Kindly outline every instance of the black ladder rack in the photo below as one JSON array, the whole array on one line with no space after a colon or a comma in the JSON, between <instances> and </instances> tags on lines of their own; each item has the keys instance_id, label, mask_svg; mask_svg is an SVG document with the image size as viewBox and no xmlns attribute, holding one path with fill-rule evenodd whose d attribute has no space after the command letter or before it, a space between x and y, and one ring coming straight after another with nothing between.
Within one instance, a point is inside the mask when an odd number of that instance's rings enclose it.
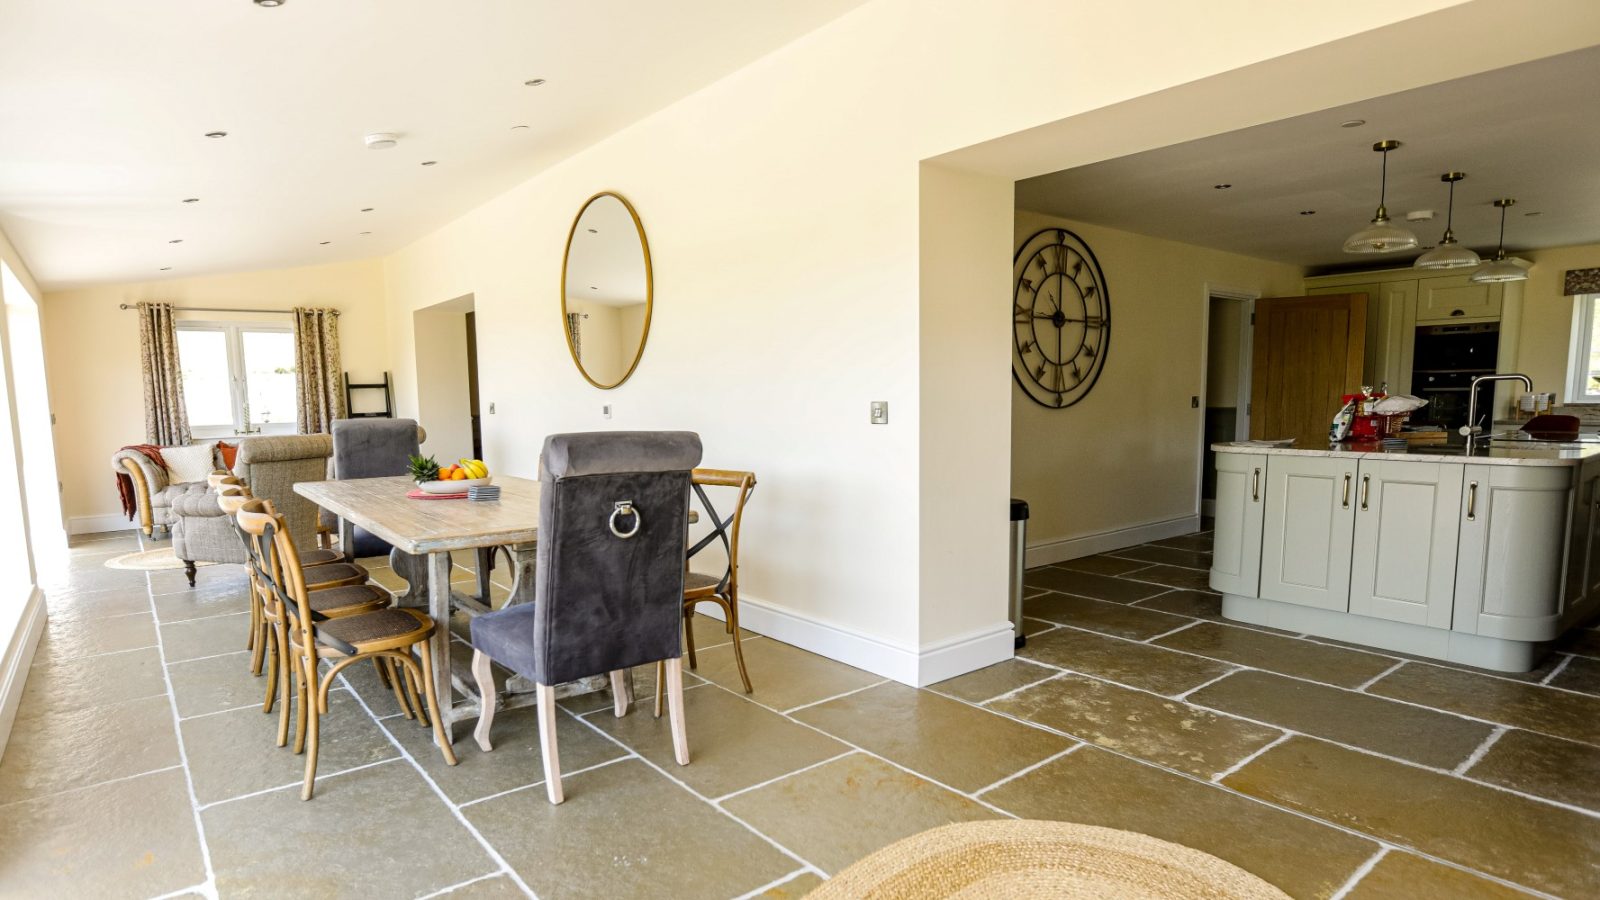
<instances>
[{"instance_id":1,"label":"black ladder rack","mask_svg":"<svg viewBox=\"0 0 1600 900\"><path fill-rule=\"evenodd\" d=\"M392 418L394 414L392 399L392 393L389 373L385 370L382 383L352 383L347 370L343 376L346 396L347 414L348 418ZM360 390L382 390L384 395L384 410L380 412L357 413L353 411L354 406L352 392Z\"/></svg>"}]
</instances>

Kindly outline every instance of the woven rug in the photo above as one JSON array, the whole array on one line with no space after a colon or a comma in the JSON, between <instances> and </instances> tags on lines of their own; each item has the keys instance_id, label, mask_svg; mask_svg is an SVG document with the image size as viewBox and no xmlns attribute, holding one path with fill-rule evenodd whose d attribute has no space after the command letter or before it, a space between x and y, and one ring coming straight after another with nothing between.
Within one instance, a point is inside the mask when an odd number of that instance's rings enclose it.
<instances>
[{"instance_id":1,"label":"woven rug","mask_svg":"<svg viewBox=\"0 0 1600 900\"><path fill-rule=\"evenodd\" d=\"M999 820L946 825L900 840L860 860L827 881L808 896L814 900L944 898L1162 898L1166 900L1287 900L1284 892L1232 864L1201 851L1134 832L1061 822Z\"/></svg>"},{"instance_id":2,"label":"woven rug","mask_svg":"<svg viewBox=\"0 0 1600 900\"><path fill-rule=\"evenodd\" d=\"M158 549L124 554L107 560L104 564L107 568L146 571L184 569L184 562L177 558L171 546ZM210 562L196 562L197 567L215 565Z\"/></svg>"}]
</instances>

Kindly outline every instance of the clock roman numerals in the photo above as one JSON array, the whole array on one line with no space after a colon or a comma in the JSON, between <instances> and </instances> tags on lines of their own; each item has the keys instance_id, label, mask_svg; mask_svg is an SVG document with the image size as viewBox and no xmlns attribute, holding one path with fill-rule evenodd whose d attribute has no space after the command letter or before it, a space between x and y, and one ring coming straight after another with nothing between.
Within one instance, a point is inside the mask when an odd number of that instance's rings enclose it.
<instances>
[{"instance_id":1,"label":"clock roman numerals","mask_svg":"<svg viewBox=\"0 0 1600 900\"><path fill-rule=\"evenodd\" d=\"M1074 405L1093 388L1104 365L1110 324L1108 295L1103 274L1088 247L1070 231L1054 228L1036 233L1025 242L1014 259L1015 284L1013 301L1014 339L1013 371L1018 386L1038 403L1055 409Z\"/></svg>"}]
</instances>

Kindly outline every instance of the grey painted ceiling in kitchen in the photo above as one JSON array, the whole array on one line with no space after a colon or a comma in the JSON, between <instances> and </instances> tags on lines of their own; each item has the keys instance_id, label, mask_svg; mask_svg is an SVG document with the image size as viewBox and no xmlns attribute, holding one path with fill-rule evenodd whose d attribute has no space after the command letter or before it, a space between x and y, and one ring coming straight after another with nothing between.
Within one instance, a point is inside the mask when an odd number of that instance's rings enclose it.
<instances>
[{"instance_id":1,"label":"grey painted ceiling in kitchen","mask_svg":"<svg viewBox=\"0 0 1600 900\"><path fill-rule=\"evenodd\" d=\"M1389 155L1388 209L1398 223L1412 210L1435 210L1434 220L1407 223L1427 248L1443 233L1447 193L1438 176L1454 168L1469 175L1456 188L1455 233L1459 241L1488 256L1496 244L1500 213L1490 203L1499 196L1518 199L1507 220L1507 252L1600 242L1600 51L1599 47L1026 180L1015 187L1019 208L1326 271L1373 266L1375 259L1342 253L1343 239L1369 221L1378 201L1380 157L1369 148L1379 139L1399 139L1405 145ZM1421 251L1383 256L1385 268L1414 258ZM1365 119L1360 127L1341 127L1342 121Z\"/></svg>"}]
</instances>

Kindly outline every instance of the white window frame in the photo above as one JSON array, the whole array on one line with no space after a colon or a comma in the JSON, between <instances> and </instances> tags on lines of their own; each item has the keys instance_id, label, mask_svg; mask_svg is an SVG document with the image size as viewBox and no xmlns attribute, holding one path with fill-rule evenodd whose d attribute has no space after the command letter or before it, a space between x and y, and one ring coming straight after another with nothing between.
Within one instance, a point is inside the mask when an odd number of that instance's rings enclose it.
<instances>
[{"instance_id":1,"label":"white window frame","mask_svg":"<svg viewBox=\"0 0 1600 900\"><path fill-rule=\"evenodd\" d=\"M298 413L295 422L263 424L252 423L251 430L245 431L244 410L248 395L242 339L243 332L267 332L293 334L293 326L271 323L199 321L179 321L175 326L178 331L219 332L225 334L228 357L232 423L218 426L199 426L190 428L194 438L216 438L274 434L295 434L298 430Z\"/></svg>"},{"instance_id":2,"label":"white window frame","mask_svg":"<svg viewBox=\"0 0 1600 900\"><path fill-rule=\"evenodd\" d=\"M1575 295L1574 302L1572 336L1569 352L1567 394L1566 403L1600 404L1600 392L1591 393L1588 389L1588 369L1593 339L1594 307L1600 299L1600 294L1591 293Z\"/></svg>"}]
</instances>

